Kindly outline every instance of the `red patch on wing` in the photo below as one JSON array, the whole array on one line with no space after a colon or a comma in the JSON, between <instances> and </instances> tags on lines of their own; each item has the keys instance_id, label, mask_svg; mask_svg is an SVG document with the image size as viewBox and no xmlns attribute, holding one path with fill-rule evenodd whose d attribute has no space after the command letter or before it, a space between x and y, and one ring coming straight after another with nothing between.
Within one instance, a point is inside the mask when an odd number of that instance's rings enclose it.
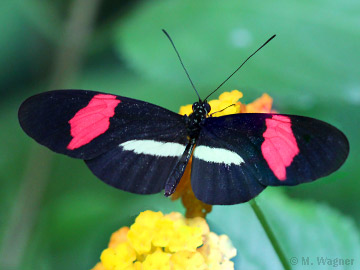
<instances>
[{"instance_id":1,"label":"red patch on wing","mask_svg":"<svg viewBox=\"0 0 360 270\"><path fill-rule=\"evenodd\" d=\"M73 118L69 122L71 128L70 133L73 138L68 145L66 149L73 150L87 144L95 138L107 131L110 125L110 118L114 116L116 107L120 102L114 95L98 94L92 98L87 106L77 112Z\"/></svg>"},{"instance_id":2,"label":"red patch on wing","mask_svg":"<svg viewBox=\"0 0 360 270\"><path fill-rule=\"evenodd\" d=\"M270 168L278 179L282 181L286 180L286 167L290 166L292 162L294 157L299 153L299 149L295 138L291 128L291 121L289 117L280 115L273 115L271 119L266 119L266 126L267 128L263 135L265 139L261 147L262 153Z\"/></svg>"}]
</instances>

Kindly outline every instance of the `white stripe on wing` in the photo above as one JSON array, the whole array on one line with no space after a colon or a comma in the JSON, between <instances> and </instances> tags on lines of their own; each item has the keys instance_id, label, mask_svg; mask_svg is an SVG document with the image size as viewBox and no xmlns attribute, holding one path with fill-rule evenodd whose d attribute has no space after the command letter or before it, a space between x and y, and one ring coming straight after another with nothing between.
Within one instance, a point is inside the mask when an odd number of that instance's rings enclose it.
<instances>
[{"instance_id":1,"label":"white stripe on wing","mask_svg":"<svg viewBox=\"0 0 360 270\"><path fill-rule=\"evenodd\" d=\"M127 151L132 151L137 154L141 154L150 155L161 157L179 157L184 153L186 146L178 143L172 142L163 142L151 140L130 140L118 145Z\"/></svg>"},{"instance_id":2,"label":"white stripe on wing","mask_svg":"<svg viewBox=\"0 0 360 270\"><path fill-rule=\"evenodd\" d=\"M241 156L234 152L226 149L220 148L216 148L207 146L199 145L201 146L196 146L194 152L194 157L204 161L209 162L223 164L230 165L232 164L236 165L240 165L245 162L244 161Z\"/></svg>"}]
</instances>

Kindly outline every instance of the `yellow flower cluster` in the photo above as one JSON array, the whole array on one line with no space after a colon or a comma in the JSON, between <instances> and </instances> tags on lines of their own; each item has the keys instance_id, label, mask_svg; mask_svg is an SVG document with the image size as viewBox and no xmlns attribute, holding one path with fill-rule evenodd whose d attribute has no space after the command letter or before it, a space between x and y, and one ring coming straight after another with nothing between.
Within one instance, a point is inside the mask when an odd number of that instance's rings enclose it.
<instances>
[{"instance_id":1,"label":"yellow flower cluster","mask_svg":"<svg viewBox=\"0 0 360 270\"><path fill-rule=\"evenodd\" d=\"M225 92L221 94L217 100L212 100L208 101L211 107L211 113L213 117L217 117L231 114L242 113L270 113L272 108L272 98L267 94L263 94L262 96L251 103L247 104L244 104L239 101L243 96L243 93L237 90L234 90L230 92ZM192 106L190 103L189 105L181 106L178 114L184 115L188 115L192 113ZM224 110L222 109L227 108Z\"/></svg>"},{"instance_id":2,"label":"yellow flower cluster","mask_svg":"<svg viewBox=\"0 0 360 270\"><path fill-rule=\"evenodd\" d=\"M225 115L233 114L238 113L241 111L241 104L238 100L243 97L243 93L237 90L233 90L232 92L225 92L220 95L218 100L212 100L208 101L209 104L211 108L211 113L216 112L211 116L217 117ZM179 114L183 115L187 114L188 115L192 113L192 106L190 103L189 105L183 106L180 107ZM236 104L234 106L230 106L234 104ZM224 110L222 109L227 108Z\"/></svg>"},{"instance_id":3,"label":"yellow flower cluster","mask_svg":"<svg viewBox=\"0 0 360 270\"><path fill-rule=\"evenodd\" d=\"M135 222L130 228L124 227L117 231L112 235L107 249L103 251L100 258L102 260L91 270L204 270L227 270L234 269L234 264L229 260L236 255L236 250L232 245L230 239L225 235L219 236L209 230L209 226L204 219L199 217L191 219L186 219L179 213L174 212L165 216L160 212L144 211L136 218Z\"/></svg>"},{"instance_id":4,"label":"yellow flower cluster","mask_svg":"<svg viewBox=\"0 0 360 270\"><path fill-rule=\"evenodd\" d=\"M208 101L211 107L211 113L213 117L217 117L231 114L242 113L268 113L272 112L272 99L268 94L264 94L259 98L249 104L244 104L239 101L243 96L243 93L237 90L234 90L230 92L225 92L220 95L218 100L212 100ZM197 199L192 191L190 178L191 174L191 158L180 181L174 193L171 198L174 200L181 198L183 204L186 209L186 217L205 217L207 213L211 212L212 206L204 203ZM192 112L192 105L190 104L185 106L181 106L180 109L179 114L184 115L190 115Z\"/></svg>"}]
</instances>

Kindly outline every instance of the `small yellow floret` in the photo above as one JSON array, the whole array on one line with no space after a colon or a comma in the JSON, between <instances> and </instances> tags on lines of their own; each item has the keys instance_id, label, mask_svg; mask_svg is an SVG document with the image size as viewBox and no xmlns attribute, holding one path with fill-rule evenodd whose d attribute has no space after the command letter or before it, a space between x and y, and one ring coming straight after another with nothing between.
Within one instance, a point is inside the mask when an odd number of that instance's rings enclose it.
<instances>
[{"instance_id":1,"label":"small yellow floret","mask_svg":"<svg viewBox=\"0 0 360 270\"><path fill-rule=\"evenodd\" d=\"M152 246L151 245L152 237L152 232L151 228L150 230L146 227L144 227L140 224L135 223L130 227L130 231L128 233L127 237L131 246L135 249L137 253L141 254L142 253L149 253L151 250Z\"/></svg>"},{"instance_id":2,"label":"small yellow floret","mask_svg":"<svg viewBox=\"0 0 360 270\"><path fill-rule=\"evenodd\" d=\"M106 270L106 269L101 262L99 262L90 270Z\"/></svg>"},{"instance_id":3,"label":"small yellow floret","mask_svg":"<svg viewBox=\"0 0 360 270\"><path fill-rule=\"evenodd\" d=\"M246 106L246 113L269 113L271 112L273 99L267 94L266 93L251 103L247 105Z\"/></svg>"},{"instance_id":4,"label":"small yellow floret","mask_svg":"<svg viewBox=\"0 0 360 270\"><path fill-rule=\"evenodd\" d=\"M129 233L128 231L127 237L130 243L137 253L141 254L150 252L152 248L152 242L153 236L155 229L155 227L158 221L163 218L163 214L160 212L145 211L140 214L136 219L134 224L130 228Z\"/></svg>"},{"instance_id":5,"label":"small yellow floret","mask_svg":"<svg viewBox=\"0 0 360 270\"><path fill-rule=\"evenodd\" d=\"M156 225L154 229L152 242L154 246L159 247L164 247L168 246L170 241L174 236L175 231L174 230L174 221L171 220L166 218L157 221Z\"/></svg>"},{"instance_id":6,"label":"small yellow floret","mask_svg":"<svg viewBox=\"0 0 360 270\"><path fill-rule=\"evenodd\" d=\"M186 219L186 224L191 227L197 227L201 228L203 236L209 234L210 230L209 226L204 218L200 217L194 217L196 218L192 218Z\"/></svg>"},{"instance_id":7,"label":"small yellow floret","mask_svg":"<svg viewBox=\"0 0 360 270\"><path fill-rule=\"evenodd\" d=\"M234 90L230 92L225 92L220 95L218 100L213 100L209 101L209 103L211 107L211 113L213 117L217 117L232 114L239 113L241 109L241 104L238 100L243 97L243 93L237 90Z\"/></svg>"},{"instance_id":8,"label":"small yellow floret","mask_svg":"<svg viewBox=\"0 0 360 270\"><path fill-rule=\"evenodd\" d=\"M133 270L142 270L143 268L142 267L142 263L138 261L136 261L133 265Z\"/></svg>"},{"instance_id":9,"label":"small yellow floret","mask_svg":"<svg viewBox=\"0 0 360 270\"><path fill-rule=\"evenodd\" d=\"M160 251L162 250L157 250L157 251L147 256L145 260L142 264L143 270L170 270L170 259L171 255L167 253Z\"/></svg>"},{"instance_id":10,"label":"small yellow floret","mask_svg":"<svg viewBox=\"0 0 360 270\"><path fill-rule=\"evenodd\" d=\"M108 248L103 251L100 258L103 265L107 270L120 270L125 269L130 266L132 265L132 264L136 259L136 253L128 243L121 243L115 248Z\"/></svg>"},{"instance_id":11,"label":"small yellow floret","mask_svg":"<svg viewBox=\"0 0 360 270\"><path fill-rule=\"evenodd\" d=\"M223 93L219 96L219 100L224 101L231 101L229 102L234 103L238 102L239 99L243 97L243 93L237 90L234 90L230 92L225 92Z\"/></svg>"},{"instance_id":12,"label":"small yellow floret","mask_svg":"<svg viewBox=\"0 0 360 270\"><path fill-rule=\"evenodd\" d=\"M184 251L180 251L171 256L171 261L173 268L171 269L176 270L204 270L209 269L206 264L204 258L200 253L196 252Z\"/></svg>"},{"instance_id":13,"label":"small yellow floret","mask_svg":"<svg viewBox=\"0 0 360 270\"><path fill-rule=\"evenodd\" d=\"M202 245L202 229L198 227L194 227L186 226L183 225L176 229L174 236L169 243L169 249L171 252L175 252L184 250L191 251L196 251L197 248Z\"/></svg>"},{"instance_id":14,"label":"small yellow floret","mask_svg":"<svg viewBox=\"0 0 360 270\"><path fill-rule=\"evenodd\" d=\"M150 228L154 227L157 221L161 219L163 216L163 214L159 211L160 212L155 212L148 210L147 211L141 212L137 218L135 219L135 223L138 224L140 224Z\"/></svg>"},{"instance_id":15,"label":"small yellow floret","mask_svg":"<svg viewBox=\"0 0 360 270\"><path fill-rule=\"evenodd\" d=\"M129 229L129 227L125 227L127 226L121 228L112 234L110 240L108 247L110 248L114 248L119 244L127 241L127 236Z\"/></svg>"},{"instance_id":16,"label":"small yellow floret","mask_svg":"<svg viewBox=\"0 0 360 270\"><path fill-rule=\"evenodd\" d=\"M178 226L182 225L186 225L185 220L182 214L178 212L172 212L170 213L165 215L164 217L169 219L173 221L174 223L174 225Z\"/></svg>"}]
</instances>

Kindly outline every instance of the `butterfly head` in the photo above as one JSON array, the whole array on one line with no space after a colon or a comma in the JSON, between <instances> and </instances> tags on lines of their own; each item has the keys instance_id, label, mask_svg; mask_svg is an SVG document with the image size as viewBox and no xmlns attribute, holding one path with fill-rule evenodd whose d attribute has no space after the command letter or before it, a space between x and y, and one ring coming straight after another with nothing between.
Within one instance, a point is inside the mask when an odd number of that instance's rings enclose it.
<instances>
[{"instance_id":1,"label":"butterfly head","mask_svg":"<svg viewBox=\"0 0 360 270\"><path fill-rule=\"evenodd\" d=\"M193 115L196 119L200 120L200 121L206 118L206 117L209 113L211 109L211 108L208 102L205 100L206 101L202 101L196 102L192 105Z\"/></svg>"}]
</instances>

